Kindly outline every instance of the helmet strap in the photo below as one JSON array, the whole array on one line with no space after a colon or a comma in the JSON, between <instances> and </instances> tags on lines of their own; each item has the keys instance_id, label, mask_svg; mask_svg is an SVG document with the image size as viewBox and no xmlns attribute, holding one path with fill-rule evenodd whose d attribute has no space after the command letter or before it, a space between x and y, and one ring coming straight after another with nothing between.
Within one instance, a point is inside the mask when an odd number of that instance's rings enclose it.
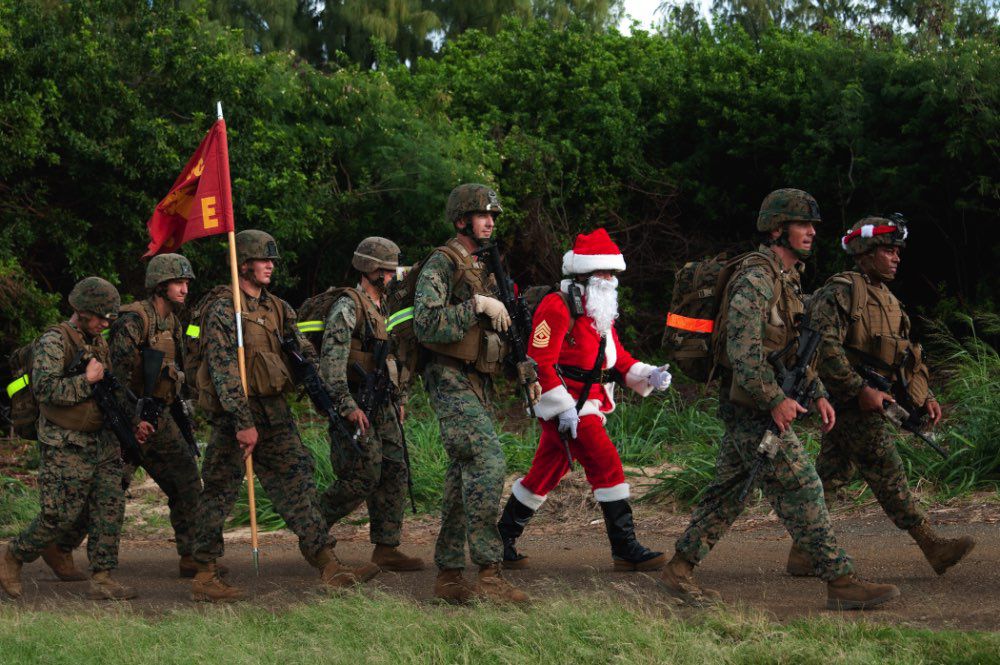
<instances>
[{"instance_id":1,"label":"helmet strap","mask_svg":"<svg viewBox=\"0 0 1000 665\"><path fill-rule=\"evenodd\" d=\"M781 235L772 243L775 245L787 248L795 254L798 259L805 260L811 257L814 251L810 250L799 249L792 247L789 238L787 224L782 226Z\"/></svg>"}]
</instances>

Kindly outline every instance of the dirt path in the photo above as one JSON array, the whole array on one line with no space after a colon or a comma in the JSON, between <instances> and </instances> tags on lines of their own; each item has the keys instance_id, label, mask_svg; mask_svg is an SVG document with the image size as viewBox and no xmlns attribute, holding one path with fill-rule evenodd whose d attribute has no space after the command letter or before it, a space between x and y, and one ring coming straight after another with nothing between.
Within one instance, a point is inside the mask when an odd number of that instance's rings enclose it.
<instances>
[{"instance_id":1,"label":"dirt path","mask_svg":"<svg viewBox=\"0 0 1000 665\"><path fill-rule=\"evenodd\" d=\"M825 612L825 587L817 580L790 578L783 571L790 540L773 515L758 514L742 518L697 572L701 583L719 590L728 603L762 609L783 621L806 616L824 615L933 628L1000 630L1000 532L996 507L967 507L935 510L932 517L944 534L972 533L979 543L969 559L942 578L934 574L911 539L894 528L879 510L871 508L835 516L835 527L841 542L855 559L859 571L865 578L898 584L903 596L881 610L865 614ZM540 598L554 596L569 590L638 597L654 605L671 602L655 588L655 575L612 573L610 557L598 512L581 509L540 516L523 537L523 550L531 556L532 568L508 573L512 579ZM231 580L248 591L254 605L276 609L307 600L317 592L316 573L300 558L293 536L283 532L265 535L261 547L261 576L254 577L244 531L227 533L227 555L223 561L232 569ZM188 599L189 582L176 577L176 556L170 542L126 540L122 548L120 579L139 588L140 596L130 604L135 612L152 615L193 606ZM60 583L40 561L24 567L25 596L22 602L25 607L54 610L94 606L84 598L87 583ZM686 515L666 513L654 508L642 508L638 513L642 541L668 551L686 523ZM406 574L382 573L373 584L383 591L422 601L430 600L435 572L430 565L426 571ZM335 526L340 557L350 563L370 556L366 524ZM427 518L408 522L404 536L409 550L431 561L437 522Z\"/></svg>"}]
</instances>

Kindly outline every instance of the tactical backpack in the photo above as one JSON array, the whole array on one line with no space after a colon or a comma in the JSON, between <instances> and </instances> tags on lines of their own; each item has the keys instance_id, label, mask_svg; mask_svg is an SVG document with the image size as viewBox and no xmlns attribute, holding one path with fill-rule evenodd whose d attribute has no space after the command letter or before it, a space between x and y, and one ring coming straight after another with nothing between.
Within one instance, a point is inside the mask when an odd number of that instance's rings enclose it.
<instances>
[{"instance_id":1,"label":"tactical backpack","mask_svg":"<svg viewBox=\"0 0 1000 665\"><path fill-rule=\"evenodd\" d=\"M706 382L711 379L715 363L713 344L720 305L727 286L738 266L748 257L761 252L747 252L730 259L725 252L706 260L688 262L675 273L675 280L661 346L667 350L667 357L674 367L695 381Z\"/></svg>"},{"instance_id":2,"label":"tactical backpack","mask_svg":"<svg viewBox=\"0 0 1000 665\"><path fill-rule=\"evenodd\" d=\"M30 385L30 376L32 368L34 348L40 336L31 342L14 350L8 358L8 366L13 380L5 387L10 403L10 420L17 437L28 440L37 440L37 423L40 413L40 407ZM70 344L62 325L49 327L46 331L57 329L62 333L64 348Z\"/></svg>"},{"instance_id":3,"label":"tactical backpack","mask_svg":"<svg viewBox=\"0 0 1000 665\"><path fill-rule=\"evenodd\" d=\"M231 298L232 288L228 285L217 285L201 298L192 310L189 322L185 329L184 338L184 382L189 392L191 399L198 400L198 389L197 380L198 370L203 360L204 344L201 336L204 316L210 305L220 298Z\"/></svg>"},{"instance_id":4,"label":"tactical backpack","mask_svg":"<svg viewBox=\"0 0 1000 665\"><path fill-rule=\"evenodd\" d=\"M334 303L344 295L348 295L355 299L355 304L360 311L362 317L365 316L365 311L355 297L355 290L348 287L331 287L316 295L307 298L297 310L298 320L297 326L313 346L317 353L321 352L323 332L325 331L326 320Z\"/></svg>"}]
</instances>

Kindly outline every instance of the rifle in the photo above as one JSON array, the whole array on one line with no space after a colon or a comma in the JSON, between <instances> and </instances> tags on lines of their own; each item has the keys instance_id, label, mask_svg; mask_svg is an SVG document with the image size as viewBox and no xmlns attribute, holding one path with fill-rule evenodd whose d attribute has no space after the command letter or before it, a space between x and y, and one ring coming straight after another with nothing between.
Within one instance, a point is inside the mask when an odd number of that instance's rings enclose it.
<instances>
[{"instance_id":1,"label":"rifle","mask_svg":"<svg viewBox=\"0 0 1000 665\"><path fill-rule=\"evenodd\" d=\"M127 462L136 466L142 465L144 460L141 450L131 425L130 419L125 416L115 397L115 392L120 391L130 400L138 403L138 398L126 387L121 384L109 371L105 370L103 378L91 385L92 395L103 416L105 427L111 430L119 442L123 459ZM85 356L83 351L78 351L71 362L67 374L72 375L83 374L91 356ZM123 478L123 489L128 485Z\"/></svg>"},{"instance_id":2,"label":"rifle","mask_svg":"<svg viewBox=\"0 0 1000 665\"><path fill-rule=\"evenodd\" d=\"M334 407L328 389L319 374L314 364L305 358L301 352L297 339L293 335L283 339L279 333L279 340L282 349L290 359L292 372L296 379L302 384L314 407L321 414L327 416L331 430L336 428L345 439L350 438L350 433L345 424L345 420ZM355 440L354 446L358 454L363 453Z\"/></svg>"},{"instance_id":3,"label":"rifle","mask_svg":"<svg viewBox=\"0 0 1000 665\"><path fill-rule=\"evenodd\" d=\"M531 334L532 318L523 298L515 294L513 282L504 269L497 244L492 242L473 253L486 263L488 271L495 277L498 298L505 307L511 318L512 323L505 335L511 347L511 357L515 365L527 361L527 340ZM528 385L521 385L531 416L535 416Z\"/></svg>"},{"instance_id":4,"label":"rifle","mask_svg":"<svg viewBox=\"0 0 1000 665\"><path fill-rule=\"evenodd\" d=\"M883 404L883 416L898 428L909 432L921 439L941 456L945 460L949 459L949 455L933 438L921 431L921 418L906 395L905 387L897 399L903 400L906 406L886 400ZM867 383L876 389L886 393L893 394L893 386L891 382L872 367L866 365L862 365L857 368L859 373Z\"/></svg>"},{"instance_id":5,"label":"rifle","mask_svg":"<svg viewBox=\"0 0 1000 665\"><path fill-rule=\"evenodd\" d=\"M807 375L823 335L812 327L808 315L803 315L798 324L799 335L783 348L768 355L768 361L774 366L778 382L785 396L794 400L805 409L809 408L813 398L812 391L815 379ZM757 454L744 480L741 474L736 475L723 487L719 489L719 497L713 507L705 512L692 526L698 524L721 507L723 498L738 485L743 482L737 497L740 507L744 503L748 494L765 462L773 459L781 446L780 433L776 424L772 422L767 428L757 449ZM797 343L796 362L791 369L787 367L782 359Z\"/></svg>"},{"instance_id":6,"label":"rifle","mask_svg":"<svg viewBox=\"0 0 1000 665\"><path fill-rule=\"evenodd\" d=\"M148 347L144 347L141 352L143 385L143 396L137 400L137 415L140 421L150 422L155 432L159 427L159 420L166 405L164 401L151 395L161 374L164 352ZM190 450L193 457L200 457L192 422L186 407L180 399L175 399L168 407L171 415Z\"/></svg>"},{"instance_id":7,"label":"rifle","mask_svg":"<svg viewBox=\"0 0 1000 665\"><path fill-rule=\"evenodd\" d=\"M179 397L170 404L169 408L171 415L175 422L182 436L189 447L194 458L200 457L200 453L194 431L194 427L188 405Z\"/></svg>"}]
</instances>

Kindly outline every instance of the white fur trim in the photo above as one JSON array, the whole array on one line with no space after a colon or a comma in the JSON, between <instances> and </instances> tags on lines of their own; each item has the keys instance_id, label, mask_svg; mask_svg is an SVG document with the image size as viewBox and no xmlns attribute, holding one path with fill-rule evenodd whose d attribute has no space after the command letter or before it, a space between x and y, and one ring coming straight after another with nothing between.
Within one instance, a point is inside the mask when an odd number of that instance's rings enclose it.
<instances>
[{"instance_id":1,"label":"white fur trim","mask_svg":"<svg viewBox=\"0 0 1000 665\"><path fill-rule=\"evenodd\" d=\"M524 487L522 483L523 477L516 480L512 487L512 493L515 498L530 509L534 510L538 510L545 501L546 497L534 493Z\"/></svg>"},{"instance_id":2,"label":"white fur trim","mask_svg":"<svg viewBox=\"0 0 1000 665\"><path fill-rule=\"evenodd\" d=\"M565 387L564 385L559 385L543 393L534 407L535 415L539 418L546 420L552 419L567 409L575 407L576 402Z\"/></svg>"},{"instance_id":3,"label":"white fur trim","mask_svg":"<svg viewBox=\"0 0 1000 665\"><path fill-rule=\"evenodd\" d=\"M848 247L847 246L847 241L846 243L847 236L845 235L841 240L841 245L844 251L847 251Z\"/></svg>"},{"instance_id":4,"label":"white fur trim","mask_svg":"<svg viewBox=\"0 0 1000 665\"><path fill-rule=\"evenodd\" d=\"M607 488L598 488L593 491L594 497L597 502L611 502L630 498L630 487L628 483L621 483Z\"/></svg>"},{"instance_id":5,"label":"white fur trim","mask_svg":"<svg viewBox=\"0 0 1000 665\"><path fill-rule=\"evenodd\" d=\"M581 418L588 415L595 415L601 418L602 424L606 424L607 421L605 413L600 410L601 402L595 399L590 399L585 402L579 414ZM611 411L614 408L613 405Z\"/></svg>"},{"instance_id":6,"label":"white fur trim","mask_svg":"<svg viewBox=\"0 0 1000 665\"><path fill-rule=\"evenodd\" d=\"M874 234L874 225L868 224L862 226L860 230L861 232L860 237L865 238L872 238Z\"/></svg>"},{"instance_id":7,"label":"white fur trim","mask_svg":"<svg viewBox=\"0 0 1000 665\"><path fill-rule=\"evenodd\" d=\"M617 360L617 351L612 332L609 330L605 337L605 360L604 367L605 369L614 367Z\"/></svg>"},{"instance_id":8,"label":"white fur trim","mask_svg":"<svg viewBox=\"0 0 1000 665\"><path fill-rule=\"evenodd\" d=\"M648 396L654 389L648 384L648 378L652 371L656 367L640 362L636 362L628 371L625 377L625 381L626 385L640 395L644 397Z\"/></svg>"},{"instance_id":9,"label":"white fur trim","mask_svg":"<svg viewBox=\"0 0 1000 665\"><path fill-rule=\"evenodd\" d=\"M623 254L610 255L578 255L571 250L563 256L562 271L564 275L584 274L600 270L625 271L626 265Z\"/></svg>"}]
</instances>

